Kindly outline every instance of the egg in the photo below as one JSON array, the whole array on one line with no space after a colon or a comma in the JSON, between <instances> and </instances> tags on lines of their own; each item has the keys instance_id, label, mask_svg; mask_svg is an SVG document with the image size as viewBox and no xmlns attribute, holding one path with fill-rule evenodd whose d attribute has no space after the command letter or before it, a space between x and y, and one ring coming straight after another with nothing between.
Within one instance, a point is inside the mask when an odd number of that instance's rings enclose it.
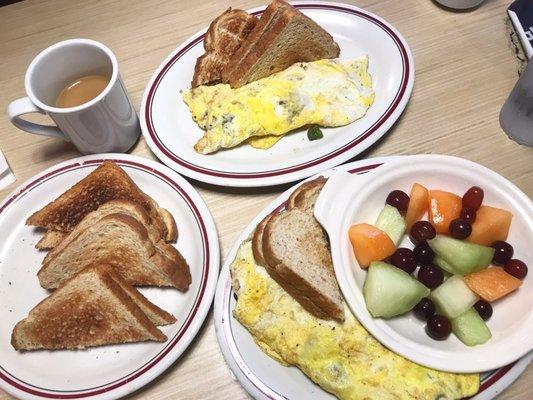
<instances>
[{"instance_id":1,"label":"egg","mask_svg":"<svg viewBox=\"0 0 533 400\"><path fill-rule=\"evenodd\" d=\"M314 124L326 127L334 127L346 125L364 116L374 100L374 92L372 88L372 80L368 72L368 56L350 60L327 59L306 63L297 63L285 70L235 89L226 84L220 84L212 86L200 86L184 92L183 97L191 112L193 119L206 132L195 146L195 150L202 154L208 154L223 148L232 148L247 140L256 148L267 148L276 143L279 137L295 129Z\"/></svg>"},{"instance_id":2,"label":"egg","mask_svg":"<svg viewBox=\"0 0 533 400\"><path fill-rule=\"evenodd\" d=\"M265 269L255 263L251 247L251 240L243 242L230 268L233 287L238 299L232 314L252 335L255 341L265 353L285 365L294 365L325 390L342 399L378 399L382 400L417 399L458 399L476 394L479 388L479 374L452 374L429 369L409 361L385 348L365 330L345 305L345 323L321 320L308 313L268 275Z\"/></svg>"}]
</instances>

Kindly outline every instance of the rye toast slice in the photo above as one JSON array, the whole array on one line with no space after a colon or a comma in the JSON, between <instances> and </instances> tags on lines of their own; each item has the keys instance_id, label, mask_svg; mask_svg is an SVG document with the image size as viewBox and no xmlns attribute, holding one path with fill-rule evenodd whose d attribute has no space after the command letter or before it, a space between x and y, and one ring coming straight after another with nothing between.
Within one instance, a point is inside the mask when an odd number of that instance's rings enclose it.
<instances>
[{"instance_id":1,"label":"rye toast slice","mask_svg":"<svg viewBox=\"0 0 533 400\"><path fill-rule=\"evenodd\" d=\"M266 226L271 218L273 214L268 214L256 227L252 239L252 250L254 258L257 264L264 267L268 267L264 257L263 252L263 238L264 230Z\"/></svg>"},{"instance_id":2,"label":"rye toast slice","mask_svg":"<svg viewBox=\"0 0 533 400\"><path fill-rule=\"evenodd\" d=\"M279 213L273 213L258 226L252 240L252 249L256 248L253 255L259 265L263 259L263 264L271 277L275 280L309 312L320 318L344 321L344 306L333 268L327 235L313 215L314 205L326 178L321 177L303 184L288 198L286 211ZM261 246L261 251L256 250Z\"/></svg>"},{"instance_id":3,"label":"rye toast slice","mask_svg":"<svg viewBox=\"0 0 533 400\"><path fill-rule=\"evenodd\" d=\"M151 223L161 232L161 236L168 241L174 240L177 233L174 226L168 226L168 215L162 216L162 210L153 199L141 191L138 187L122 168L112 161L104 161L100 166L52 202L29 217L26 222L27 224L47 229L52 231L69 232L89 213L96 210L101 205L112 200L130 200L142 206L147 212L151 219Z\"/></svg>"},{"instance_id":4,"label":"rye toast slice","mask_svg":"<svg viewBox=\"0 0 533 400\"><path fill-rule=\"evenodd\" d=\"M287 201L286 208L289 209L296 207L306 210L314 210L314 206L319 193L325 184L327 179L322 176L315 179L304 183L291 193Z\"/></svg>"},{"instance_id":5,"label":"rye toast slice","mask_svg":"<svg viewBox=\"0 0 533 400\"><path fill-rule=\"evenodd\" d=\"M62 349L82 349L95 346L146 341L164 341L168 338L156 327L131 298L111 276L104 267L92 267L86 269L67 281L30 311L29 315L15 326L12 333L11 342L15 350Z\"/></svg>"},{"instance_id":6,"label":"rye toast slice","mask_svg":"<svg viewBox=\"0 0 533 400\"><path fill-rule=\"evenodd\" d=\"M171 259L162 254L150 239L148 232L144 225L131 216L121 213L107 215L80 232L73 232L72 237L65 238L67 245L46 259L37 275L42 287L48 289L55 289L64 281L95 262L104 261L112 265L117 273L130 284L142 286L172 286L182 290L187 290L191 280L187 265L186 272Z\"/></svg>"},{"instance_id":7,"label":"rye toast slice","mask_svg":"<svg viewBox=\"0 0 533 400\"><path fill-rule=\"evenodd\" d=\"M296 207L309 212L312 214L314 209L314 205L320 191L326 182L326 178L321 176L313 180L302 184L291 193L286 202L286 211ZM263 235L265 227L273 215L277 214L277 212L273 212L265 217L255 228L252 238L252 249L255 261L262 266L267 267L267 264L264 258L262 249L263 243Z\"/></svg>"},{"instance_id":8,"label":"rye toast slice","mask_svg":"<svg viewBox=\"0 0 533 400\"><path fill-rule=\"evenodd\" d=\"M248 36L239 49L231 58L227 66L222 72L223 79L230 83L231 87L239 87L251 82L261 79L283 70L298 62L309 62L324 59L337 58L340 53L339 47L330 34L311 19L289 4L282 0L274 0L264 13L259 22ZM263 18L267 21L262 23ZM268 13L270 7L272 11Z\"/></svg>"},{"instance_id":9,"label":"rye toast slice","mask_svg":"<svg viewBox=\"0 0 533 400\"><path fill-rule=\"evenodd\" d=\"M232 55L221 72L222 80L225 83L229 83L232 78L236 65L246 58L255 48L262 39L268 33L275 23L280 17L285 7L285 3L278 1L272 1L261 15L260 19L258 21L237 50Z\"/></svg>"}]
</instances>

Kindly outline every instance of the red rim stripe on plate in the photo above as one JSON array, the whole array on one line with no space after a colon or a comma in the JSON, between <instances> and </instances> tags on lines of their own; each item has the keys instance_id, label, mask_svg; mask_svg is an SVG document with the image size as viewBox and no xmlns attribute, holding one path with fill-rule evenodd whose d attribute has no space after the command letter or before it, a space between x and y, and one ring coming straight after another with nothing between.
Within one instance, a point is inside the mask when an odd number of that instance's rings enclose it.
<instances>
[{"instance_id":1,"label":"red rim stripe on plate","mask_svg":"<svg viewBox=\"0 0 533 400\"><path fill-rule=\"evenodd\" d=\"M273 391L273 390L250 371L246 371L242 368L248 368L245 363L236 345L234 345L235 351L230 348L233 354L233 358L239 368L248 382L269 399L274 399L259 386L259 382ZM509 372L516 363L514 362L497 370L484 381L481 384L478 391L474 396L465 398L463 400L473 399L472 398L486 390L498 381ZM230 301L232 290L232 286L229 280L226 285L225 292L226 303L224 307L227 311L228 320L224 330L227 343L234 342L233 338L233 334L229 320L231 318ZM346 171L352 174L363 174L383 164L381 163L373 164L359 167ZM280 211L285 207L286 201L277 206L273 211ZM274 392L278 396L283 397L280 393Z\"/></svg>"},{"instance_id":2,"label":"red rim stripe on plate","mask_svg":"<svg viewBox=\"0 0 533 400\"><path fill-rule=\"evenodd\" d=\"M157 175L174 188L184 199L194 213L199 225L204 245L204 251L205 255L204 260L202 281L199 293L196 301L187 320L165 349L147 365L132 375L121 378L118 382L108 386L104 386L97 390L87 389L66 394L58 393L51 390L46 392L25 386L6 375L0 371L0 378L17 389L33 395L45 398L60 399L68 399L89 397L108 392L124 385L139 377L159 363L175 346L187 331L195 316L200 306L201 301L204 295L208 280L210 256L209 245L209 239L206 230L205 224L199 211L187 193L172 179L163 173L155 169L134 161L115 159L109 159L121 164L133 166L151 173ZM9 199L0 209L0 213L6 209L8 205L39 183L48 178L83 165L99 164L108 159L88 160L82 164L78 163L67 165L44 175L31 182Z\"/></svg>"},{"instance_id":3,"label":"red rim stripe on plate","mask_svg":"<svg viewBox=\"0 0 533 400\"><path fill-rule=\"evenodd\" d=\"M152 104L154 95L161 81L173 64L198 43L203 40L204 34L193 40L170 59L157 76L149 90L145 108L145 119L149 134L157 148L170 159L180 165L196 172L217 177L249 179L282 175L302 170L311 167L329 160L351 149L375 133L389 118L396 109L403 98L406 91L411 67L408 58L406 48L398 36L385 24L372 16L360 11L340 6L315 4L301 4L294 7L305 9L316 9L335 10L359 16L372 22L377 25L393 38L400 51L404 68L402 80L400 88L388 109L372 126L351 142L340 148L330 153L313 160L294 166L276 170L262 172L242 173L216 171L192 164L179 157L167 149L158 137L152 122ZM258 14L263 11L259 11L253 14Z\"/></svg>"}]
</instances>

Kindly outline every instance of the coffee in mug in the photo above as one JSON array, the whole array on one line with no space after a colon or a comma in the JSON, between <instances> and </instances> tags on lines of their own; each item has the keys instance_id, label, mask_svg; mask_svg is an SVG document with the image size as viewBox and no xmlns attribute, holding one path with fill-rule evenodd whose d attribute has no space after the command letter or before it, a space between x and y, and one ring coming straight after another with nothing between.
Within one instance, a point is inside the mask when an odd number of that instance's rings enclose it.
<instances>
[{"instance_id":1,"label":"coffee in mug","mask_svg":"<svg viewBox=\"0 0 533 400\"><path fill-rule=\"evenodd\" d=\"M133 146L140 134L140 126L136 112L128 96L118 70L118 61L109 48L98 42L86 39L73 39L57 43L42 51L31 63L25 75L25 86L27 97L18 99L10 103L7 110L11 122L20 129L36 134L58 137L71 141L81 153L86 154L117 152L125 152ZM41 125L26 120L20 116L29 113L37 113L46 114L54 121L56 126Z\"/></svg>"},{"instance_id":2,"label":"coffee in mug","mask_svg":"<svg viewBox=\"0 0 533 400\"><path fill-rule=\"evenodd\" d=\"M55 107L65 108L79 106L91 100L96 97L105 89L109 82L109 78L101 75L89 75L78 78L73 81L68 83L60 92L55 102Z\"/></svg>"}]
</instances>

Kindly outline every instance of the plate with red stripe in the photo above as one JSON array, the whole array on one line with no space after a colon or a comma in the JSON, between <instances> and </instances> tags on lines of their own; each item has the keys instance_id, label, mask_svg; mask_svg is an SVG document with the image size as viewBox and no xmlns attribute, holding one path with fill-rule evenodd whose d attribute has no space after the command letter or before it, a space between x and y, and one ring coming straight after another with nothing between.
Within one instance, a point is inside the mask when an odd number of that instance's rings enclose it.
<instances>
[{"instance_id":1,"label":"plate with red stripe","mask_svg":"<svg viewBox=\"0 0 533 400\"><path fill-rule=\"evenodd\" d=\"M296 185L283 193L254 218L238 237L230 250L222 267L214 301L214 321L218 342L225 359L235 378L255 400L294 400L301 399L332 400L336 397L323 390L296 367L286 367L271 358L260 349L249 332L234 318L232 312L236 304L235 294L232 288L230 265L236 257L240 245L251 236L255 228L267 215L275 210L282 210L288 197L299 185ZM516 361L496 370L480 374L480 384L478 392L470 400L490 400L496 398L522 374L533 358L533 351ZM344 171L354 174L364 174L397 157L379 157L349 163L320 174L327 177L336 171Z\"/></svg>"},{"instance_id":2,"label":"plate with red stripe","mask_svg":"<svg viewBox=\"0 0 533 400\"><path fill-rule=\"evenodd\" d=\"M71 399L75 398L108 399L119 398L143 387L172 365L192 342L202 325L212 301L217 280L220 259L217 232L211 216L201 197L191 185L174 171L158 162L134 156L121 154L101 154L72 159L56 165L29 179L0 203L0 230L2 234L0 245L0 362L0 388L18 398L31 399ZM190 266L192 282L188 290L183 293L171 288L140 288L141 292L152 302L175 316L178 322L160 328L168 339L164 342L147 342L106 346L74 351L68 350L17 352L10 343L12 328L40 301L50 294L39 285L36 274L45 255L33 247L43 234L24 224L27 217L53 200L100 165L104 160L112 160L122 167L141 189L173 214L180 234L176 245Z\"/></svg>"},{"instance_id":3,"label":"plate with red stripe","mask_svg":"<svg viewBox=\"0 0 533 400\"><path fill-rule=\"evenodd\" d=\"M188 39L167 57L152 76L144 92L140 113L141 125L144 137L151 149L162 162L185 176L211 184L227 186L246 187L275 185L299 180L340 164L358 155L385 135L404 110L410 97L414 82L414 62L409 46L399 32L385 20L367 11L351 5L329 2L314 1L291 3L316 22L331 34L341 49L340 59L355 58L366 54L369 58L369 71L372 77L375 100L364 117L346 126L334 128L323 128L323 139L311 141L307 138L306 129L299 129L284 137L270 149L264 150L256 149L247 144L206 155L195 152L193 146L202 137L203 132L194 121L182 97L183 91L189 89L196 60L204 52L203 41L206 28ZM265 8L265 6L248 11L259 16Z\"/></svg>"}]
</instances>

